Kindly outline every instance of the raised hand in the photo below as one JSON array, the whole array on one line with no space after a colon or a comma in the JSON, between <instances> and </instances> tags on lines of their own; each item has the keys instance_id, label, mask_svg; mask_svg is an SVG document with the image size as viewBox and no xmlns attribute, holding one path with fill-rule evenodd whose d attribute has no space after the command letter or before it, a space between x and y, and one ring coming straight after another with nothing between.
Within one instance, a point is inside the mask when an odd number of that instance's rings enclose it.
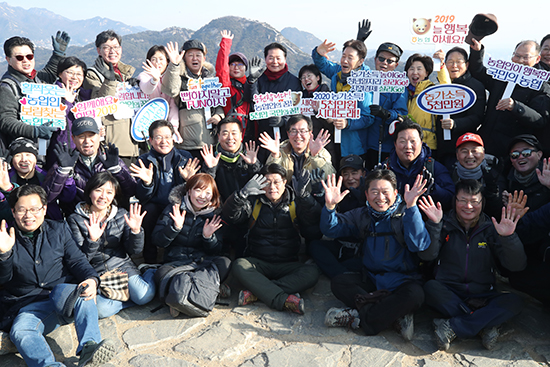
<instances>
[{"instance_id":1,"label":"raised hand","mask_svg":"<svg viewBox=\"0 0 550 367\"><path fill-rule=\"evenodd\" d=\"M249 165L252 165L256 163L257 159L257 155L260 147L256 145L255 141L250 141L246 143L245 144L245 153L244 155L241 151L239 154L242 158L245 163Z\"/></svg>"},{"instance_id":2,"label":"raised hand","mask_svg":"<svg viewBox=\"0 0 550 367\"><path fill-rule=\"evenodd\" d=\"M432 58L440 60L441 64L444 64L445 58L445 54L442 49L440 49L433 53L433 55Z\"/></svg>"},{"instance_id":3,"label":"raised hand","mask_svg":"<svg viewBox=\"0 0 550 367\"><path fill-rule=\"evenodd\" d=\"M77 93L75 88L73 86L67 85L62 84L63 87L65 91L65 97L64 95L65 100L71 103L72 103L75 101Z\"/></svg>"},{"instance_id":4,"label":"raised hand","mask_svg":"<svg viewBox=\"0 0 550 367\"><path fill-rule=\"evenodd\" d=\"M427 184L427 180L423 178L423 175L418 174L412 187L412 188L407 184L405 185L404 194L404 199L407 205L407 208L410 208L416 205L418 198L427 191L426 184Z\"/></svg>"},{"instance_id":5,"label":"raised hand","mask_svg":"<svg viewBox=\"0 0 550 367\"><path fill-rule=\"evenodd\" d=\"M57 143L53 150L55 155L56 155L59 167L66 168L74 168L79 156L79 152L75 149L70 149L66 144Z\"/></svg>"},{"instance_id":6,"label":"raised hand","mask_svg":"<svg viewBox=\"0 0 550 367\"><path fill-rule=\"evenodd\" d=\"M363 42L369 37L372 32L370 29L371 25L371 23L368 19L364 19L358 23L358 32L356 38L358 40Z\"/></svg>"},{"instance_id":7,"label":"raised hand","mask_svg":"<svg viewBox=\"0 0 550 367\"><path fill-rule=\"evenodd\" d=\"M439 223L443 216L443 212L442 207L440 202L437 202L437 204L434 204L432 197L428 195L428 197L424 196L420 198L417 204L420 209L424 212L428 219L435 223Z\"/></svg>"},{"instance_id":8,"label":"raised hand","mask_svg":"<svg viewBox=\"0 0 550 367\"><path fill-rule=\"evenodd\" d=\"M482 46L481 42L473 38L472 39L470 46L472 50L479 51L481 50Z\"/></svg>"},{"instance_id":9,"label":"raised hand","mask_svg":"<svg viewBox=\"0 0 550 367\"><path fill-rule=\"evenodd\" d=\"M151 185L153 178L153 164L151 163L150 162L149 167L145 167L145 166L142 160L138 160L139 164L139 166L134 163L131 163L130 169L131 173L131 176L136 177L142 180L143 183L147 186Z\"/></svg>"},{"instance_id":10,"label":"raised hand","mask_svg":"<svg viewBox=\"0 0 550 367\"><path fill-rule=\"evenodd\" d=\"M422 176L426 181L426 186L425 184L426 190L426 191L429 195L431 193L434 187L435 181L435 179L430 171L424 167L423 168Z\"/></svg>"},{"instance_id":11,"label":"raised hand","mask_svg":"<svg viewBox=\"0 0 550 367\"><path fill-rule=\"evenodd\" d=\"M549 188L550 188L550 159L544 158L543 161L543 167L542 172L538 167L536 170L537 175L540 183L545 186Z\"/></svg>"},{"instance_id":12,"label":"raised hand","mask_svg":"<svg viewBox=\"0 0 550 367\"><path fill-rule=\"evenodd\" d=\"M58 31L57 32L55 38L51 36L52 41L52 45L54 52L55 53L60 56L64 56L68 45L70 42L71 38L67 32L63 31L64 32Z\"/></svg>"},{"instance_id":13,"label":"raised hand","mask_svg":"<svg viewBox=\"0 0 550 367\"><path fill-rule=\"evenodd\" d=\"M8 191L12 189L14 187L10 180L9 174L8 163L2 160L1 159L0 168L0 189L4 191Z\"/></svg>"},{"instance_id":14,"label":"raised hand","mask_svg":"<svg viewBox=\"0 0 550 367\"><path fill-rule=\"evenodd\" d=\"M280 153L280 138L278 133L275 134L275 139L271 138L271 136L266 132L262 132L260 135L259 140L261 144L261 147L269 151L276 157L278 157Z\"/></svg>"},{"instance_id":15,"label":"raised hand","mask_svg":"<svg viewBox=\"0 0 550 367\"><path fill-rule=\"evenodd\" d=\"M220 157L221 157L221 153L218 153L215 157L213 153L213 149L212 145L204 145L201 150L201 155L203 158L204 163L210 168L216 167L218 165Z\"/></svg>"},{"instance_id":16,"label":"raised hand","mask_svg":"<svg viewBox=\"0 0 550 367\"><path fill-rule=\"evenodd\" d=\"M101 219L99 214L91 211L89 220L89 224L85 222L85 225L88 230L89 236L90 241L94 242L98 240L102 235L103 234L106 227L107 223L103 223L103 225L101 225Z\"/></svg>"},{"instance_id":17,"label":"raised hand","mask_svg":"<svg viewBox=\"0 0 550 367\"><path fill-rule=\"evenodd\" d=\"M265 192L264 188L268 185L267 180L263 175L259 174L255 174L245 185L240 191L240 195L244 198L246 198L251 195L257 195L264 194Z\"/></svg>"},{"instance_id":18,"label":"raised hand","mask_svg":"<svg viewBox=\"0 0 550 367\"><path fill-rule=\"evenodd\" d=\"M292 182L293 188L295 192L298 196L303 198L309 196L310 192L307 189L309 184L311 180L311 176L309 171L305 169L302 169L301 172L295 172L295 175L292 176Z\"/></svg>"},{"instance_id":19,"label":"raised hand","mask_svg":"<svg viewBox=\"0 0 550 367\"><path fill-rule=\"evenodd\" d=\"M257 56L254 56L251 61L250 59L249 66L249 72L248 83L250 84L254 84L263 73L265 71L265 67L261 58Z\"/></svg>"},{"instance_id":20,"label":"raised hand","mask_svg":"<svg viewBox=\"0 0 550 367\"><path fill-rule=\"evenodd\" d=\"M511 208L511 206L502 208L502 214L500 223L499 224L493 216L492 221L497 232L501 236L509 236L514 233L518 220L519 222L520 216L516 214L516 210Z\"/></svg>"},{"instance_id":21,"label":"raised hand","mask_svg":"<svg viewBox=\"0 0 550 367\"><path fill-rule=\"evenodd\" d=\"M145 73L151 76L153 81L157 82L159 81L161 76L161 72L158 68L153 65L151 61L147 59L145 63L144 61L142 64L143 70L144 68Z\"/></svg>"},{"instance_id":22,"label":"raised hand","mask_svg":"<svg viewBox=\"0 0 550 367\"><path fill-rule=\"evenodd\" d=\"M509 194L506 207L510 207L516 210L516 214L518 215L520 219L528 212L529 208L530 207L526 207L528 197L524 193L522 189L519 193L516 189L513 194Z\"/></svg>"},{"instance_id":23,"label":"raised hand","mask_svg":"<svg viewBox=\"0 0 550 367\"><path fill-rule=\"evenodd\" d=\"M222 221L220 216L214 215L212 219L213 220L206 219L203 229L203 237L207 239L211 238L214 233L215 232L222 227Z\"/></svg>"},{"instance_id":24,"label":"raised hand","mask_svg":"<svg viewBox=\"0 0 550 367\"><path fill-rule=\"evenodd\" d=\"M332 42L329 42L325 39L323 43L318 46L317 47L317 53L322 56L328 59L328 53L329 53L335 50L336 43Z\"/></svg>"},{"instance_id":25,"label":"raised hand","mask_svg":"<svg viewBox=\"0 0 550 367\"><path fill-rule=\"evenodd\" d=\"M191 177L196 174L201 167L199 164L200 162L198 158L192 158L194 159L189 159L186 164L185 167L178 167L179 172L182 178L186 181Z\"/></svg>"},{"instance_id":26,"label":"raised hand","mask_svg":"<svg viewBox=\"0 0 550 367\"><path fill-rule=\"evenodd\" d=\"M130 205L130 209L129 212L130 216L128 218L127 214L124 214L124 218L127 224L131 230L134 234L138 234L141 230L141 226L143 219L147 212L148 211L141 212L141 204L135 203Z\"/></svg>"},{"instance_id":27,"label":"raised hand","mask_svg":"<svg viewBox=\"0 0 550 367\"><path fill-rule=\"evenodd\" d=\"M223 30L219 33L221 33L222 38L233 39L234 37L234 35L228 30Z\"/></svg>"},{"instance_id":28,"label":"raised hand","mask_svg":"<svg viewBox=\"0 0 550 367\"><path fill-rule=\"evenodd\" d=\"M6 221L2 220L0 224L0 254L3 254L11 250L15 244L15 238L16 240L14 227L11 227L8 233L8 229L6 227Z\"/></svg>"},{"instance_id":29,"label":"raised hand","mask_svg":"<svg viewBox=\"0 0 550 367\"><path fill-rule=\"evenodd\" d=\"M330 132L327 130L321 129L315 140L313 137L313 133L310 132L310 137L309 146L310 152L312 156L316 156L330 141Z\"/></svg>"},{"instance_id":30,"label":"raised hand","mask_svg":"<svg viewBox=\"0 0 550 367\"><path fill-rule=\"evenodd\" d=\"M174 65L179 65L179 64L183 58L185 52L184 50L180 52L178 51L179 47L177 42L173 43L174 42L169 42L166 47L167 52L171 63L176 64Z\"/></svg>"},{"instance_id":31,"label":"raised hand","mask_svg":"<svg viewBox=\"0 0 550 367\"><path fill-rule=\"evenodd\" d=\"M110 168L114 168L119 166L119 151L117 147L112 143L111 143L106 146L104 150L104 154L98 154L98 157L105 169L109 170Z\"/></svg>"},{"instance_id":32,"label":"raised hand","mask_svg":"<svg viewBox=\"0 0 550 367\"><path fill-rule=\"evenodd\" d=\"M333 174L328 176L326 184L322 181L321 182L323 187L325 191L325 204L328 210L333 210L338 203L342 201L345 196L349 193L349 190L345 190L344 192L340 192L342 186L343 178L344 177L340 176L337 182L336 180L336 176L337 175Z\"/></svg>"},{"instance_id":33,"label":"raised hand","mask_svg":"<svg viewBox=\"0 0 550 367\"><path fill-rule=\"evenodd\" d=\"M178 231L182 229L184 224L186 213L186 211L184 210L180 212L179 205L180 204L174 204L172 210L171 214L170 212L169 214L171 218L174 222L174 226Z\"/></svg>"}]
</instances>

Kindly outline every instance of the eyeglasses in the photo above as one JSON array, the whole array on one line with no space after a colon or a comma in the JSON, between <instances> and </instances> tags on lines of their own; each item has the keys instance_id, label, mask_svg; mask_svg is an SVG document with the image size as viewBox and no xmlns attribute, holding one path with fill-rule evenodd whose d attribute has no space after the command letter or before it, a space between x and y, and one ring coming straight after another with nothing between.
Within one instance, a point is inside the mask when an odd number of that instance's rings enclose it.
<instances>
[{"instance_id":1,"label":"eyeglasses","mask_svg":"<svg viewBox=\"0 0 550 367\"><path fill-rule=\"evenodd\" d=\"M153 140L158 143L164 140L167 141L171 141L173 138L172 136L163 136L157 135L159 136L155 136L154 135Z\"/></svg>"},{"instance_id":2,"label":"eyeglasses","mask_svg":"<svg viewBox=\"0 0 550 367\"><path fill-rule=\"evenodd\" d=\"M520 61L523 60L529 61L531 59L538 56L539 55L521 55L514 53L513 52L513 57L519 59Z\"/></svg>"},{"instance_id":3,"label":"eyeglasses","mask_svg":"<svg viewBox=\"0 0 550 367\"><path fill-rule=\"evenodd\" d=\"M465 62L464 60L463 60L449 60L445 62L447 65L456 66L460 66L466 63Z\"/></svg>"},{"instance_id":4,"label":"eyeglasses","mask_svg":"<svg viewBox=\"0 0 550 367\"><path fill-rule=\"evenodd\" d=\"M530 157L531 156L533 152L537 152L539 150L529 149L524 149L523 151L519 152L520 151L515 151L510 153L510 158L513 160L518 159L520 155L521 155L526 158Z\"/></svg>"},{"instance_id":5,"label":"eyeglasses","mask_svg":"<svg viewBox=\"0 0 550 367\"><path fill-rule=\"evenodd\" d=\"M84 77L83 73L76 73L72 71L69 71L65 70L66 75L70 77L74 77L82 79Z\"/></svg>"},{"instance_id":6,"label":"eyeglasses","mask_svg":"<svg viewBox=\"0 0 550 367\"><path fill-rule=\"evenodd\" d=\"M24 59L25 58L30 61L34 59L34 54L28 54L26 55L17 55L12 57L14 57L19 61L23 61Z\"/></svg>"},{"instance_id":7,"label":"eyeglasses","mask_svg":"<svg viewBox=\"0 0 550 367\"><path fill-rule=\"evenodd\" d=\"M302 81L306 80L307 79L314 78L315 76L315 75L311 73L306 73L308 74L303 74L301 78L299 79Z\"/></svg>"},{"instance_id":8,"label":"eyeglasses","mask_svg":"<svg viewBox=\"0 0 550 367\"><path fill-rule=\"evenodd\" d=\"M465 199L458 199L457 197L456 202L462 205L467 205L469 204L475 207L475 206L479 206L482 202L482 199L469 199L471 200Z\"/></svg>"},{"instance_id":9,"label":"eyeglasses","mask_svg":"<svg viewBox=\"0 0 550 367\"><path fill-rule=\"evenodd\" d=\"M230 67L239 68L245 67L246 66L242 63L238 62L233 62L229 64Z\"/></svg>"},{"instance_id":10,"label":"eyeglasses","mask_svg":"<svg viewBox=\"0 0 550 367\"><path fill-rule=\"evenodd\" d=\"M377 58L379 62L384 63L385 61L388 65L392 65L392 64L397 62L397 60L386 58L379 56Z\"/></svg>"},{"instance_id":11,"label":"eyeglasses","mask_svg":"<svg viewBox=\"0 0 550 367\"><path fill-rule=\"evenodd\" d=\"M20 208L14 209L15 214L22 216L26 215L29 211L32 215L37 215L44 207L43 205L42 207L36 208L28 208L30 209Z\"/></svg>"},{"instance_id":12,"label":"eyeglasses","mask_svg":"<svg viewBox=\"0 0 550 367\"><path fill-rule=\"evenodd\" d=\"M294 129L290 129L289 132L289 136L295 136L299 134L303 136L309 134L310 132L310 130L306 129L299 129L301 130Z\"/></svg>"},{"instance_id":13,"label":"eyeglasses","mask_svg":"<svg viewBox=\"0 0 550 367\"><path fill-rule=\"evenodd\" d=\"M102 51L107 52L113 51L116 52L120 51L121 47L122 46L112 46L114 47L106 46L102 46L101 49Z\"/></svg>"}]
</instances>

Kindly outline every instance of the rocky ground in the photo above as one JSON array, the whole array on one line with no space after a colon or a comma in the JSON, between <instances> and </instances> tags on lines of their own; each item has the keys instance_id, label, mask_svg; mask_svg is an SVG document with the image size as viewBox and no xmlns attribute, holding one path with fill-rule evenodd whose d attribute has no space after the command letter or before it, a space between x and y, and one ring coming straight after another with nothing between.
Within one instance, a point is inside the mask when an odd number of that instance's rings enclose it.
<instances>
[{"instance_id":1,"label":"rocky ground","mask_svg":"<svg viewBox=\"0 0 550 367\"><path fill-rule=\"evenodd\" d=\"M217 306L209 316L204 318L171 317L166 306L154 313L150 311L161 304L157 300L146 306L130 308L115 316L99 321L103 336L114 339L118 345L118 354L106 367L134 367L241 366L245 367L312 366L381 366L396 367L401 366L438 367L461 366L550 366L550 313L543 310L540 303L525 295L525 309L520 315L502 327L499 343L493 351L484 350L479 338L455 340L448 352L438 351L430 322L437 314L429 310L422 310L415 315L415 336L412 342L406 342L393 330L387 330L376 336L367 337L360 331L351 331L344 328L327 328L324 324L324 315L330 307L342 305L331 293L328 279L322 277L316 287L304 293L306 312L304 316L271 310L262 303L241 307L237 305L236 286L227 306ZM58 360L70 367L77 366L78 358L74 356L77 344L73 325L66 325L51 333L47 338ZM0 367L26 366L19 354L14 354L13 346L3 333L0 346Z\"/></svg>"}]
</instances>

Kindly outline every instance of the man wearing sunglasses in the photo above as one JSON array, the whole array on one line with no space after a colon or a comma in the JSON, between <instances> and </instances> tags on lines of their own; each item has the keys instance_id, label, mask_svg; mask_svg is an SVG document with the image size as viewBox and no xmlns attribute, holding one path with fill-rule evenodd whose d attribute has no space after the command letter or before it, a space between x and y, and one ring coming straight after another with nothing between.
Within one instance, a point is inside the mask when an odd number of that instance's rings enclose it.
<instances>
[{"instance_id":1,"label":"man wearing sunglasses","mask_svg":"<svg viewBox=\"0 0 550 367\"><path fill-rule=\"evenodd\" d=\"M23 96L21 89L21 83L53 83L57 77L57 66L59 62L65 55L65 51L70 41L69 35L65 32L57 31L56 37L52 36L53 54L44 68L39 71L35 71L34 46L32 41L25 37L14 36L5 41L4 46L5 57L8 64L8 70L2 77L0 81L0 135L2 140L0 146L2 150L12 141L18 137L50 139L56 128L44 125L40 126L32 126L21 121L20 116L20 105L19 101Z\"/></svg>"}]
</instances>

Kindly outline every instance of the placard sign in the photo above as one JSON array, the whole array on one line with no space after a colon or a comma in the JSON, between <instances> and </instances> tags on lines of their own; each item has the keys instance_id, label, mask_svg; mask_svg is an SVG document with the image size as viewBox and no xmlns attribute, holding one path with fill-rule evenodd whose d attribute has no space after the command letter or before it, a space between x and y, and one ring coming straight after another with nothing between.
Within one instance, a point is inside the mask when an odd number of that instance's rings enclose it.
<instances>
[{"instance_id":1,"label":"placard sign","mask_svg":"<svg viewBox=\"0 0 550 367\"><path fill-rule=\"evenodd\" d=\"M144 105L136 114L132 120L131 131L131 135L134 140L138 142L146 141L149 136L149 128L152 123L157 120L164 120L167 118L169 111L169 107L168 102L164 99L159 97L151 100Z\"/></svg>"},{"instance_id":2,"label":"placard sign","mask_svg":"<svg viewBox=\"0 0 550 367\"><path fill-rule=\"evenodd\" d=\"M313 95L315 101L319 101L319 108L316 117L320 118L341 119L359 119L361 110L357 106L357 102L364 100L364 92L355 91L337 93L333 92L314 92ZM334 136L334 143L341 143L341 129L335 129Z\"/></svg>"},{"instance_id":3,"label":"placard sign","mask_svg":"<svg viewBox=\"0 0 550 367\"><path fill-rule=\"evenodd\" d=\"M21 86L22 93L26 95L19 100L21 107L21 121L30 125L37 126L47 123L51 123L51 126L65 129L66 123L66 110L67 106L61 103L61 98L65 96L66 90L56 85L50 84L31 83L23 82Z\"/></svg>"},{"instance_id":4,"label":"placard sign","mask_svg":"<svg viewBox=\"0 0 550 367\"><path fill-rule=\"evenodd\" d=\"M456 84L441 84L429 88L421 92L417 98L417 104L419 108L428 113L438 115L443 115L443 119L449 119L451 114L456 114L467 110L475 103L477 96L473 90L465 86ZM450 140L451 138L450 129L444 129L444 140Z\"/></svg>"},{"instance_id":5,"label":"placard sign","mask_svg":"<svg viewBox=\"0 0 550 367\"><path fill-rule=\"evenodd\" d=\"M213 78L200 79L189 79L187 86L188 90L180 92L181 101L186 103L186 107L188 110L195 109L207 108L226 105L227 98L231 96L229 87L222 87L218 77Z\"/></svg>"},{"instance_id":6,"label":"placard sign","mask_svg":"<svg viewBox=\"0 0 550 367\"><path fill-rule=\"evenodd\" d=\"M352 71L351 76L347 80L348 84L350 84L352 92L353 91L373 92L373 104L379 105L380 97L380 93L404 93L405 89L409 84L409 80L406 72L392 71L388 72L384 72L373 70L360 70L358 71Z\"/></svg>"},{"instance_id":7,"label":"placard sign","mask_svg":"<svg viewBox=\"0 0 550 367\"><path fill-rule=\"evenodd\" d=\"M250 119L253 120L265 119L270 117L279 116L284 116L298 114L300 113L299 101L301 100L301 92L293 92L289 90L284 92L274 93L269 92L262 94L257 94L253 96L254 106L255 111L250 113Z\"/></svg>"},{"instance_id":8,"label":"placard sign","mask_svg":"<svg viewBox=\"0 0 550 367\"><path fill-rule=\"evenodd\" d=\"M547 71L508 61L500 60L489 58L487 65L487 74L492 76L493 79L499 80L508 83L502 97L502 99L510 98L516 83L523 87L539 91L542 86L543 82L548 81L550 77L550 71Z\"/></svg>"},{"instance_id":9,"label":"placard sign","mask_svg":"<svg viewBox=\"0 0 550 367\"><path fill-rule=\"evenodd\" d=\"M94 118L102 117L117 112L118 108L117 101L118 103L118 98L111 96L107 96L85 101L79 102L74 105L71 109L76 119L78 118L86 116Z\"/></svg>"},{"instance_id":10,"label":"placard sign","mask_svg":"<svg viewBox=\"0 0 550 367\"><path fill-rule=\"evenodd\" d=\"M433 17L423 18L412 18L411 27L412 36L410 41L414 44L448 44L455 45L464 43L466 37L468 33L468 24L457 23L455 15L437 15Z\"/></svg>"},{"instance_id":11,"label":"placard sign","mask_svg":"<svg viewBox=\"0 0 550 367\"><path fill-rule=\"evenodd\" d=\"M301 99L300 110L300 114L307 116L312 116L316 115L316 110L318 110L319 102L314 100L313 98L303 98Z\"/></svg>"}]
</instances>

